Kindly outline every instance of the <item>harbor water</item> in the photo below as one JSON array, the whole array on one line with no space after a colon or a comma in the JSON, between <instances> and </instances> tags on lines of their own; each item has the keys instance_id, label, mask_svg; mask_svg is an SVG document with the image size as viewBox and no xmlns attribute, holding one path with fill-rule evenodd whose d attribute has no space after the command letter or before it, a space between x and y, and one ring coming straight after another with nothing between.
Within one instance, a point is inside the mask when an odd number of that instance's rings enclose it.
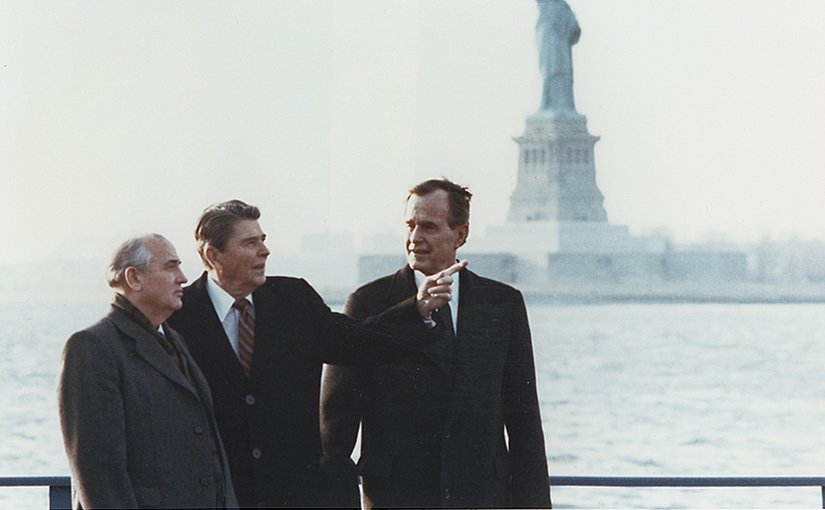
<instances>
[{"instance_id":1,"label":"harbor water","mask_svg":"<svg viewBox=\"0 0 825 510\"><path fill-rule=\"evenodd\" d=\"M825 304L621 304L555 305L528 303L550 472L556 475L652 476L825 476ZM55 399L55 386L61 348L70 333L93 323L106 309L105 303L56 303L0 302L0 349L0 476L67 475L68 470L60 438ZM553 487L552 497L556 508L701 508L814 508L821 505L819 488L666 489L662 488L581 488ZM46 508L45 489L0 488L0 508Z\"/></svg>"}]
</instances>

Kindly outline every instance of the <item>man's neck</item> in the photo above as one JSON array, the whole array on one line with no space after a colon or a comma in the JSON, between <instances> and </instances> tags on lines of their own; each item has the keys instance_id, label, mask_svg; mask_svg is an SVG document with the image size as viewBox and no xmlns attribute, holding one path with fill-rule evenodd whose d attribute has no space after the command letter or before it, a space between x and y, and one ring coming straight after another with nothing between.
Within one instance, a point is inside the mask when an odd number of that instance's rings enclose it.
<instances>
[{"instance_id":1,"label":"man's neck","mask_svg":"<svg viewBox=\"0 0 825 510\"><path fill-rule=\"evenodd\" d=\"M241 286L239 285L235 285L231 282L226 281L226 279L221 279L217 271L212 270L208 272L208 277L224 291L235 299L240 299L245 297L252 293L256 288L250 288L246 285Z\"/></svg>"}]
</instances>

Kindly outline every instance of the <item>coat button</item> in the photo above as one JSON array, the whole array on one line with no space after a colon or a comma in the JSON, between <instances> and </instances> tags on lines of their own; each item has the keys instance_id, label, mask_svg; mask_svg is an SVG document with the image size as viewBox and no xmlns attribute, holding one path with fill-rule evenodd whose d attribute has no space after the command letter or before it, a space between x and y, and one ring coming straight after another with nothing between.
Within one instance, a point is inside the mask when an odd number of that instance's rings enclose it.
<instances>
[{"instance_id":1,"label":"coat button","mask_svg":"<svg viewBox=\"0 0 825 510\"><path fill-rule=\"evenodd\" d=\"M444 498L445 500L449 500L451 497L450 490L448 489L444 489Z\"/></svg>"},{"instance_id":2,"label":"coat button","mask_svg":"<svg viewBox=\"0 0 825 510\"><path fill-rule=\"evenodd\" d=\"M255 448L252 450L252 454L253 458L258 459L260 459L262 456L262 452L259 448Z\"/></svg>"},{"instance_id":3,"label":"coat button","mask_svg":"<svg viewBox=\"0 0 825 510\"><path fill-rule=\"evenodd\" d=\"M247 394L245 397L245 402L246 404L251 406L255 404L256 400L253 394Z\"/></svg>"},{"instance_id":4,"label":"coat button","mask_svg":"<svg viewBox=\"0 0 825 510\"><path fill-rule=\"evenodd\" d=\"M196 435L200 435L203 434L204 430L201 426L195 426L193 430L193 431Z\"/></svg>"},{"instance_id":5,"label":"coat button","mask_svg":"<svg viewBox=\"0 0 825 510\"><path fill-rule=\"evenodd\" d=\"M202 478L200 481L200 485L204 487L209 487L210 483L210 481L206 478Z\"/></svg>"}]
</instances>

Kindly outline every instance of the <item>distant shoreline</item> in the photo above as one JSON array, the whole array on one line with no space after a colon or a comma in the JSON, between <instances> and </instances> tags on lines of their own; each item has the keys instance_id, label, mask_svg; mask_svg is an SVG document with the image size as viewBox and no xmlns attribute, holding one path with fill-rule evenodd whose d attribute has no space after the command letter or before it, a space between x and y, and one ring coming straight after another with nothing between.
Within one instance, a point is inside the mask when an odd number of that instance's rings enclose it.
<instances>
[{"instance_id":1,"label":"distant shoreline","mask_svg":"<svg viewBox=\"0 0 825 510\"><path fill-rule=\"evenodd\" d=\"M728 303L753 304L782 304L825 303L825 285L754 284L750 283L742 284L727 283L721 284L709 283L705 285L694 284L686 285L667 284L645 285L579 285L541 286L531 286L520 289L528 302L547 304L588 304L626 302L643 303Z\"/></svg>"},{"instance_id":2,"label":"distant shoreline","mask_svg":"<svg viewBox=\"0 0 825 510\"><path fill-rule=\"evenodd\" d=\"M825 303L825 285L758 284L754 283L735 284L731 283L721 284L710 283L706 285L693 284L689 285L663 284L651 285L636 284L632 285L577 285L539 286L535 285L527 286L513 285L521 291L527 303L558 305L624 303L655 304L670 303L675 304L708 303L755 304L808 304ZM319 291L329 306L336 308L342 308L352 288L327 288Z\"/></svg>"}]
</instances>

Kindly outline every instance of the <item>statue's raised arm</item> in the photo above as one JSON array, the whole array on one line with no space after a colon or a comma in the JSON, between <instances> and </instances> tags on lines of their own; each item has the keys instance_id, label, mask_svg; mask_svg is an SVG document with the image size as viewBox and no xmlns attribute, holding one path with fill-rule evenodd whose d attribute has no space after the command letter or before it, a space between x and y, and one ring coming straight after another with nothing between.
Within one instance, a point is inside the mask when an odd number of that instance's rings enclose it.
<instances>
[{"instance_id":1,"label":"statue's raised arm","mask_svg":"<svg viewBox=\"0 0 825 510\"><path fill-rule=\"evenodd\" d=\"M539 65L543 80L541 110L563 115L576 114L573 96L573 76L571 47L578 42L581 31L574 13L564 0L537 0L539 16L536 26L536 40L539 56Z\"/></svg>"}]
</instances>

